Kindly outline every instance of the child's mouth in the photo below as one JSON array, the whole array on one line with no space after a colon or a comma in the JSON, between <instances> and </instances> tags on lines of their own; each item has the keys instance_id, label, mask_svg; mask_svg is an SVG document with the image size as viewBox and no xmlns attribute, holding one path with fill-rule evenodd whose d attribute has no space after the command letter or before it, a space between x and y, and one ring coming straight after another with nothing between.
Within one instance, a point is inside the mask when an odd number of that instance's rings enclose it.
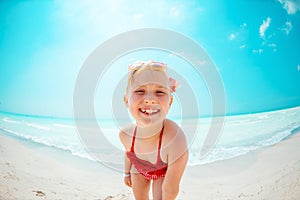
<instances>
[{"instance_id":1,"label":"child's mouth","mask_svg":"<svg viewBox=\"0 0 300 200\"><path fill-rule=\"evenodd\" d=\"M156 114L161 110L157 109L146 109L140 108L139 111L147 115L152 115Z\"/></svg>"}]
</instances>

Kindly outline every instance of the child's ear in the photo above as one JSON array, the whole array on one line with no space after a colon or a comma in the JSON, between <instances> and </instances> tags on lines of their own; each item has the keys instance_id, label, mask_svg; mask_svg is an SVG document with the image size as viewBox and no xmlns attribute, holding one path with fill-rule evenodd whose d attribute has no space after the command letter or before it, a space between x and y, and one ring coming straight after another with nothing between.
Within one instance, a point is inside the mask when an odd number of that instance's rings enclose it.
<instances>
[{"instance_id":1,"label":"child's ear","mask_svg":"<svg viewBox=\"0 0 300 200\"><path fill-rule=\"evenodd\" d=\"M126 106L127 108L128 106L128 99L126 95L124 95L123 99Z\"/></svg>"},{"instance_id":2,"label":"child's ear","mask_svg":"<svg viewBox=\"0 0 300 200\"><path fill-rule=\"evenodd\" d=\"M170 99L169 106L171 106L173 102L173 96L171 95Z\"/></svg>"}]
</instances>

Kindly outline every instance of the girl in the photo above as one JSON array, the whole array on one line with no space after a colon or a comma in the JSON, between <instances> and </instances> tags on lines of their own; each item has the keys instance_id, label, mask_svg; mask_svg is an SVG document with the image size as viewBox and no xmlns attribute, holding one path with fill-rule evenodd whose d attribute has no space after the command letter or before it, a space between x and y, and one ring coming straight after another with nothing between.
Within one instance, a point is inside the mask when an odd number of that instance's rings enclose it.
<instances>
[{"instance_id":1,"label":"girl","mask_svg":"<svg viewBox=\"0 0 300 200\"><path fill-rule=\"evenodd\" d=\"M126 150L125 161L125 172L124 183L132 189L136 200L149 200L149 194L151 183L152 185L153 200L171 200L175 199L179 191L179 185L185 168L187 163L188 155L186 140L183 132L177 124L165 118L172 104L173 98L170 92L175 92L176 85L176 81L168 76L166 69L168 65L158 62L150 61L148 62L139 62L129 66L128 82L124 99L126 106L137 123L128 126L119 132L120 139Z\"/></svg>"}]
</instances>

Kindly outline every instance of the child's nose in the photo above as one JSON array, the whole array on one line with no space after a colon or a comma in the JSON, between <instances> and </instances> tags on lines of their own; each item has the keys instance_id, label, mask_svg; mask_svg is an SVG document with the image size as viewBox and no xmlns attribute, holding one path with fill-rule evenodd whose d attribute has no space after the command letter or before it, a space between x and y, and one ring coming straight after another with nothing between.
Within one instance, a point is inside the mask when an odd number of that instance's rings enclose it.
<instances>
[{"instance_id":1,"label":"child's nose","mask_svg":"<svg viewBox=\"0 0 300 200\"><path fill-rule=\"evenodd\" d=\"M150 97L148 97L144 99L144 103L146 104L153 105L151 104L156 104L156 100Z\"/></svg>"}]
</instances>

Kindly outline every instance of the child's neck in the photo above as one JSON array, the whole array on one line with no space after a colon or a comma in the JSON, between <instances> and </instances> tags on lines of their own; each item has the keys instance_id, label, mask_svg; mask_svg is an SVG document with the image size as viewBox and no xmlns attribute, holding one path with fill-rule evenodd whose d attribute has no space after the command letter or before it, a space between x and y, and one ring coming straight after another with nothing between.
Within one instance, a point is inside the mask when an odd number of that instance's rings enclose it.
<instances>
[{"instance_id":1,"label":"child's neck","mask_svg":"<svg viewBox=\"0 0 300 200\"><path fill-rule=\"evenodd\" d=\"M141 139L151 139L156 137L154 136L157 136L160 132L164 125L165 120L164 122L163 120L162 122L154 123L148 126L137 126L137 137L139 137Z\"/></svg>"}]
</instances>

